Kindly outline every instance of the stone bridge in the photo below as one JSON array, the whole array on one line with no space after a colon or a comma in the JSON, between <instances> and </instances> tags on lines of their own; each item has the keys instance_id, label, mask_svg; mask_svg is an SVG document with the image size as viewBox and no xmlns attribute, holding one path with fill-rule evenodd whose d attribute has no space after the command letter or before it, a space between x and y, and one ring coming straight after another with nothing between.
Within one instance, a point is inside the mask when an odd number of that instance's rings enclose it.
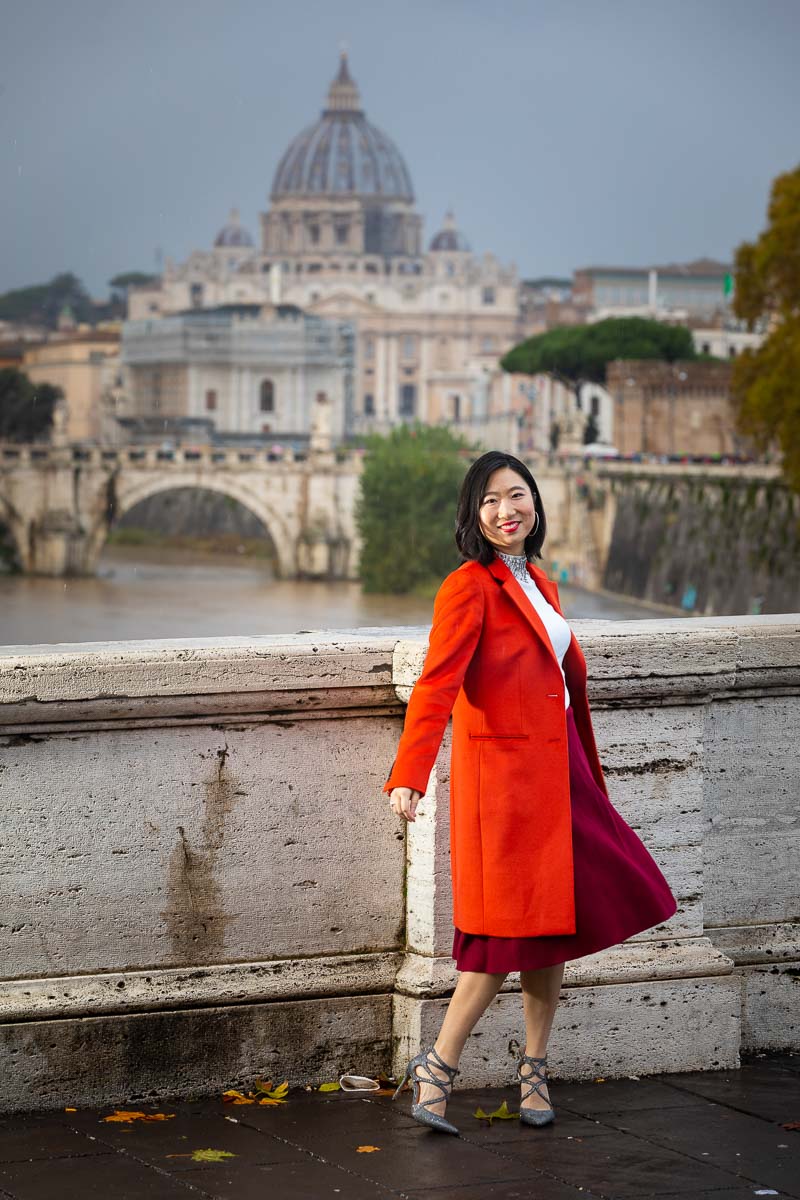
<instances>
[{"instance_id":1,"label":"stone bridge","mask_svg":"<svg viewBox=\"0 0 800 1200\"><path fill-rule=\"evenodd\" d=\"M0 446L0 523L8 528L22 568L27 573L54 576L93 575L112 524L140 502L157 493L182 488L205 489L224 494L243 505L259 519L273 545L278 573L283 577L356 578L358 540L354 516L361 467L358 453L343 457L328 449L312 450L302 458L285 452L279 460L264 449L209 448L162 450L155 447Z\"/></svg>"}]
</instances>

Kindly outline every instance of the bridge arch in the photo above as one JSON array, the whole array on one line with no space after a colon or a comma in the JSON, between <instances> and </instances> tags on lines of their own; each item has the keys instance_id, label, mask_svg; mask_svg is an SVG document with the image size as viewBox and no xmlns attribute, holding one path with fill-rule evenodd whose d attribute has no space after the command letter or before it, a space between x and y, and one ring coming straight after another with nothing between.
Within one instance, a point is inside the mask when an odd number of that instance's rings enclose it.
<instances>
[{"instance_id":1,"label":"bridge arch","mask_svg":"<svg viewBox=\"0 0 800 1200\"><path fill-rule=\"evenodd\" d=\"M139 503L157 494L186 489L211 491L236 501L255 516L265 528L274 546L277 558L279 575L283 578L291 577L295 571L293 538L285 520L268 501L248 487L247 483L232 476L187 476L173 477L153 476L146 479L126 479L123 472L117 478L114 493L114 517L122 517ZM95 569L109 532L108 522L104 519L97 522L90 534L88 556L91 567Z\"/></svg>"}]
</instances>

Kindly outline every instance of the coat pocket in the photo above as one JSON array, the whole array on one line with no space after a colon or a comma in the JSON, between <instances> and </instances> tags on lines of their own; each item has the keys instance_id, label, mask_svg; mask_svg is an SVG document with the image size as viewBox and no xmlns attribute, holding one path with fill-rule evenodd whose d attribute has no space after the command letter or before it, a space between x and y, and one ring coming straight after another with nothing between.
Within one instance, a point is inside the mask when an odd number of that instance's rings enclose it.
<instances>
[{"instance_id":1,"label":"coat pocket","mask_svg":"<svg viewBox=\"0 0 800 1200\"><path fill-rule=\"evenodd\" d=\"M530 735L526 733L500 733L496 734L482 733L475 733L469 732L469 738L475 740L493 740L506 739L529 740Z\"/></svg>"}]
</instances>

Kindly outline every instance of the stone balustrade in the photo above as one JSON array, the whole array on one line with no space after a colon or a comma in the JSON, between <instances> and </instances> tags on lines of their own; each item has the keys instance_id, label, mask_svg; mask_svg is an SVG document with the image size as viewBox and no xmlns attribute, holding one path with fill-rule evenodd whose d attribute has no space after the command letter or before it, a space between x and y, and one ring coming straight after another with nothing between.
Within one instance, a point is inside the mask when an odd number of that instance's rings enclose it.
<instances>
[{"instance_id":1,"label":"stone balustrade","mask_svg":"<svg viewBox=\"0 0 800 1200\"><path fill-rule=\"evenodd\" d=\"M455 980L448 852L448 733L416 822L406 827L392 814L382 789L402 728L404 704L425 657L425 628L306 632L290 636L0 647L0 1112L172 1094L199 1094L251 1082L259 1074L300 1084L403 1068L408 1055L435 1036ZM735 1066L740 1048L796 1047L800 919L797 895L800 692L800 615L573 623L587 658L595 731L612 801L652 851L680 902L672 920L621 945L569 963L548 1051L553 1076L587 1077ZM524 1030L518 975L512 974L474 1031L461 1062L463 1085L509 1083Z\"/></svg>"}]
</instances>

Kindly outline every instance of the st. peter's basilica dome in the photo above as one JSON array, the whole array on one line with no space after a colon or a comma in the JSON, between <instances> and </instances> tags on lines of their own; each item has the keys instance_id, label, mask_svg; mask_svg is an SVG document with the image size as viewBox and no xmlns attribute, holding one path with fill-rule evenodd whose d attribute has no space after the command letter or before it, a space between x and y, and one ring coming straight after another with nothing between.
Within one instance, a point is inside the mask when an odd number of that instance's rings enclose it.
<instances>
[{"instance_id":1,"label":"st. peter's basilica dome","mask_svg":"<svg viewBox=\"0 0 800 1200\"><path fill-rule=\"evenodd\" d=\"M350 75L346 56L343 52L338 73L329 90L327 106L316 123L306 129L293 140L279 163L272 186L272 201L289 197L354 196L376 200L413 202L413 190L409 171L399 151L389 137L366 120L357 87Z\"/></svg>"}]
</instances>

